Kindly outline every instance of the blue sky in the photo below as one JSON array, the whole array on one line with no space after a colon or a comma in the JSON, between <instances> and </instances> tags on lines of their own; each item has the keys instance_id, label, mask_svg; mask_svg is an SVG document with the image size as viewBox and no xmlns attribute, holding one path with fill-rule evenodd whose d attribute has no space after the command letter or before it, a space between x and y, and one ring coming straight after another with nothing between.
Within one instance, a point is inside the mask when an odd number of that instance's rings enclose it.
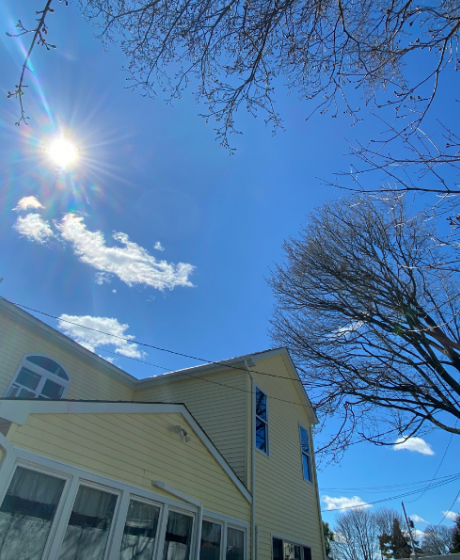
<instances>
[{"instance_id":1,"label":"blue sky","mask_svg":"<svg viewBox=\"0 0 460 560\"><path fill-rule=\"evenodd\" d=\"M50 53L38 47L32 61L35 73L24 101L31 125L16 127L18 103L5 97L1 100L0 157L2 184L0 194L1 296L30 307L127 336L154 345L213 361L270 348L268 329L273 300L266 279L273 264L282 260L282 240L295 235L313 208L342 192L323 185L318 178L333 179L333 172L349 168L348 140L371 133L372 120L353 128L346 116L335 119L318 116L305 120L312 108L280 88L277 107L284 117L286 130L273 137L262 121L242 113L237 123L245 133L233 139L236 155L230 156L215 140L212 122L207 127L190 91L172 108L159 99L152 101L126 89L126 75L120 70L125 60L114 46L105 51L75 7L58 4L50 22L50 40L59 47ZM458 437L451 438L439 430L424 438L430 447L415 446L419 451L357 445L349 450L339 465L325 467L318 475L323 497L323 508L345 505L355 496L368 503L402 493L396 485L432 479L439 465L438 477L457 472L460 455ZM115 351L118 356L96 349L97 353L115 360L115 364L138 377L160 374L162 370L124 357L130 355L171 370L200 363L170 354L121 343L117 348L105 338L86 340L85 345ZM460 488L459 481L405 499L408 513L437 524ZM77 143L82 157L70 172L58 171L44 154L44 147L61 129ZM22 43L1 33L2 67L0 78L4 93L18 82ZM3 31L12 30L18 17L27 25L38 5L34 0L3 0L0 10ZM78 340L83 334L63 323L60 327ZM33 207L32 198L18 206L24 197L33 197L42 207ZM382 504L400 509L400 499ZM325 512L324 520L332 521L336 513ZM460 512L459 500L450 509ZM57 321L46 320L56 328Z\"/></svg>"}]
</instances>

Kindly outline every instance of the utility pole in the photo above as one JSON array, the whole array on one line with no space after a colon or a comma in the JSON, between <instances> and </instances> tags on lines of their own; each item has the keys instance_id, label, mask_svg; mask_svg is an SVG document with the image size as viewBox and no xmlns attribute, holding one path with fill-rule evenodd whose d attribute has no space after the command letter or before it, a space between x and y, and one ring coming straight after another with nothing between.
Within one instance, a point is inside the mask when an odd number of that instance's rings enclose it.
<instances>
[{"instance_id":1,"label":"utility pole","mask_svg":"<svg viewBox=\"0 0 460 560\"><path fill-rule=\"evenodd\" d=\"M415 546L413 537L412 535L411 526L408 519L403 501L402 503L402 507L407 526L409 533L411 543L414 554L416 560L418 560L418 558L417 551Z\"/></svg>"}]
</instances>

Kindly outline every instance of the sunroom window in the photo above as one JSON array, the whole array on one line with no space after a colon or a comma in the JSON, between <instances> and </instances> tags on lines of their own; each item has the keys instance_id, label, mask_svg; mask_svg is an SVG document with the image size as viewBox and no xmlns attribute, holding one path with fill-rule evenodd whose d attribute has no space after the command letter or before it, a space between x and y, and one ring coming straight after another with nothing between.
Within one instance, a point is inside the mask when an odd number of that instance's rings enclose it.
<instances>
[{"instance_id":1,"label":"sunroom window","mask_svg":"<svg viewBox=\"0 0 460 560\"><path fill-rule=\"evenodd\" d=\"M0 535L5 538L0 538L0 559L17 559L40 560L48 538L65 483L65 480L21 467L17 467L0 509Z\"/></svg>"},{"instance_id":2,"label":"sunroom window","mask_svg":"<svg viewBox=\"0 0 460 560\"><path fill-rule=\"evenodd\" d=\"M55 399L59 399L63 398L67 390L70 380L68 375L62 366L52 359L48 357L39 355L30 355L24 357L11 383L6 392L5 397L31 399L36 398Z\"/></svg>"}]
</instances>

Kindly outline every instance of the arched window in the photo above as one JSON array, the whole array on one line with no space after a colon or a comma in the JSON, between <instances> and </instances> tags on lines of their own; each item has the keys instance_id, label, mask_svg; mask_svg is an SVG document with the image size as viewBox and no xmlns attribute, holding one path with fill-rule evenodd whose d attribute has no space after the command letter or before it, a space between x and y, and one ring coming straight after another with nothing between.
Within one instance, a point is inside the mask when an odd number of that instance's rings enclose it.
<instances>
[{"instance_id":1,"label":"arched window","mask_svg":"<svg viewBox=\"0 0 460 560\"><path fill-rule=\"evenodd\" d=\"M53 359L42 355L28 355L23 358L15 375L11 383L6 392L5 397L30 399L35 398L56 399L60 399L64 397L70 382L70 378L62 366Z\"/></svg>"}]
</instances>

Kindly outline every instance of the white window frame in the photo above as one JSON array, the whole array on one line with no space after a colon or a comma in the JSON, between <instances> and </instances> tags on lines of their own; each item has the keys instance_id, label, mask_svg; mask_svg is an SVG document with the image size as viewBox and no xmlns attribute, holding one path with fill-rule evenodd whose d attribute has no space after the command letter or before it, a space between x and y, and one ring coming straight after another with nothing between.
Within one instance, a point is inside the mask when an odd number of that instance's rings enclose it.
<instances>
[{"instance_id":1,"label":"white window frame","mask_svg":"<svg viewBox=\"0 0 460 560\"><path fill-rule=\"evenodd\" d=\"M47 379L63 387L63 391L60 398L64 399L70 384L70 377L66 368L63 367L60 362L53 357L45 354L37 353L30 353L25 355L24 355L11 381L5 393L6 396L14 385L18 385L31 392L35 393L34 399L40 396ZM33 363L28 361L28 358L34 356L47 358L55 362L60 366L67 376L67 380ZM41 376L41 378L35 391L16 382L16 380L23 367ZM49 398L43 395L42 398L47 399ZM8 398L16 398L14 397L5 397Z\"/></svg>"},{"instance_id":2,"label":"white window frame","mask_svg":"<svg viewBox=\"0 0 460 560\"><path fill-rule=\"evenodd\" d=\"M314 482L313 461L312 452L312 441L310 435L310 430L305 426L299 423L299 433L300 455L302 477L304 481L313 484ZM303 467L303 455L307 456L309 460L311 479L305 478L305 475ZM309 448L310 453L308 454L304 453L302 446L302 429L306 431L308 440Z\"/></svg>"},{"instance_id":3,"label":"white window frame","mask_svg":"<svg viewBox=\"0 0 460 560\"><path fill-rule=\"evenodd\" d=\"M269 433L269 402L268 393L263 390L259 386L255 385L253 400L254 414L253 413L254 431L254 443L255 449L268 458L270 456ZM257 447L257 432L256 434L257 419L258 419L265 423L266 429L266 450L264 451ZM266 398L266 420L265 420L257 415L257 390L264 394Z\"/></svg>"},{"instance_id":4,"label":"white window frame","mask_svg":"<svg viewBox=\"0 0 460 560\"><path fill-rule=\"evenodd\" d=\"M220 553L219 560L226 560L227 546L227 529L230 528L243 532L244 536L244 560L248 560L248 538L249 524L245 522L216 513L205 510L204 512L202 521L206 521L218 524L222 527ZM198 549L201 553L201 537L198 545Z\"/></svg>"},{"instance_id":5,"label":"white window frame","mask_svg":"<svg viewBox=\"0 0 460 560\"><path fill-rule=\"evenodd\" d=\"M41 473L57 477L66 481L56 512L44 550L42 559L57 560L77 493L80 485L91 487L114 494L118 495L117 502L108 538L104 560L119 560L122 533L128 510L130 499L146 502L161 508L158 524L156 544L153 558L161 560L163 551L168 515L170 511L179 512L192 517L191 559L195 551L201 543L197 544L196 524L198 519L198 507L166 496L88 471L84 469L53 460L30 451L14 448L16 458L10 465L8 475L3 478L0 483L0 505L3 501L11 481L18 466ZM229 521L234 528L245 531L245 549L247 549L247 530L244 526L244 522L236 520ZM212 520L219 515L212 513ZM1 475L5 474L0 466ZM230 519L223 516L218 516L224 519Z\"/></svg>"},{"instance_id":6,"label":"white window frame","mask_svg":"<svg viewBox=\"0 0 460 560\"><path fill-rule=\"evenodd\" d=\"M278 534L271 534L271 545L270 543L271 551L271 560L273 560L273 539L280 539L283 543L283 556L284 554L284 543L292 544L301 547L301 554L302 560L305 560L304 555L303 548L306 547L312 550L311 544L294 539L277 535Z\"/></svg>"}]
</instances>

